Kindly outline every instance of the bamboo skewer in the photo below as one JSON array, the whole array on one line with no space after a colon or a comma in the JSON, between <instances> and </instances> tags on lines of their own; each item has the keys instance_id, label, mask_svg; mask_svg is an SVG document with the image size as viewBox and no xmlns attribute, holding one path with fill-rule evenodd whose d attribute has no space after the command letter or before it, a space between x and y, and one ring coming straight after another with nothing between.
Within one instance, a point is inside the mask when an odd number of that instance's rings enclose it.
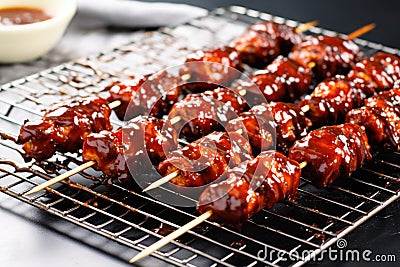
<instances>
[{"instance_id":1,"label":"bamboo skewer","mask_svg":"<svg viewBox=\"0 0 400 267\"><path fill-rule=\"evenodd\" d=\"M109 104L110 109L113 109L121 105L123 103L119 100L116 100L110 103Z\"/></svg>"},{"instance_id":2,"label":"bamboo skewer","mask_svg":"<svg viewBox=\"0 0 400 267\"><path fill-rule=\"evenodd\" d=\"M174 178L178 176L179 176L180 172L181 171L177 170L167 175L166 176L159 179L144 189L143 190L142 192L144 192L152 190L168 182Z\"/></svg>"},{"instance_id":3,"label":"bamboo skewer","mask_svg":"<svg viewBox=\"0 0 400 267\"><path fill-rule=\"evenodd\" d=\"M304 32L317 25L318 23L318 21L314 20L316 21L311 21L303 24L297 27L295 30L296 33L300 33Z\"/></svg>"},{"instance_id":4,"label":"bamboo skewer","mask_svg":"<svg viewBox=\"0 0 400 267\"><path fill-rule=\"evenodd\" d=\"M80 172L96 164L97 163L93 161L89 161L79 166L64 173L37 186L36 186L26 193L25 195L29 195L40 191L52 185L70 177L71 176Z\"/></svg>"},{"instance_id":5,"label":"bamboo skewer","mask_svg":"<svg viewBox=\"0 0 400 267\"><path fill-rule=\"evenodd\" d=\"M362 27L347 35L348 39L351 40L352 40L359 37L375 28L376 26L375 22L370 24L366 25Z\"/></svg>"},{"instance_id":6,"label":"bamboo skewer","mask_svg":"<svg viewBox=\"0 0 400 267\"><path fill-rule=\"evenodd\" d=\"M177 170L159 179L148 186L144 189L143 188L142 192L146 192L157 188L162 185L168 182L178 176L179 176L180 172L181 171ZM302 168L303 168L302 165L299 166ZM307 107L309 106L304 106ZM305 163L300 163L303 164ZM305 165L304 166L305 168Z\"/></svg>"},{"instance_id":7,"label":"bamboo skewer","mask_svg":"<svg viewBox=\"0 0 400 267\"><path fill-rule=\"evenodd\" d=\"M159 241L148 247L142 251L129 261L130 263L134 263L134 262L146 257L155 251L164 246L172 241L190 230L211 217L213 213L209 210L201 215L190 222L181 227L177 230L159 240Z\"/></svg>"},{"instance_id":8,"label":"bamboo skewer","mask_svg":"<svg viewBox=\"0 0 400 267\"><path fill-rule=\"evenodd\" d=\"M139 253L133 258L128 262L133 263L143 258L148 256L157 250L161 248L175 239L179 237L198 225L203 222L210 218L213 214L212 210L208 210L208 211L181 227L177 230L164 237L155 243L143 250ZM306 161L299 163L299 167L302 169L307 166L307 162Z\"/></svg>"}]
</instances>

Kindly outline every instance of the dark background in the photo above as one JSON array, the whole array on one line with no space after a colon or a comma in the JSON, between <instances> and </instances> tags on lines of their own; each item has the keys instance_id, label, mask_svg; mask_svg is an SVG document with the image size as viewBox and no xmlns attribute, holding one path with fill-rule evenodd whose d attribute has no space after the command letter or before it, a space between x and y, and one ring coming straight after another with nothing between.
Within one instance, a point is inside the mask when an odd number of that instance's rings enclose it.
<instances>
[{"instance_id":1,"label":"dark background","mask_svg":"<svg viewBox=\"0 0 400 267\"><path fill-rule=\"evenodd\" d=\"M168 2L183 3L199 6L208 9L213 9L217 7L236 5L243 6L287 18L304 22L318 20L320 27L329 29L344 33L349 33L363 25L375 22L378 26L372 31L364 35L363 38L372 41L384 44L393 47L400 48L400 32L399 28L400 6L400 1L396 0L329 0L275 0L253 1L238 0L234 1L224 0L204 0L200 1L192 0L173 0ZM151 0L145 2L158 2Z\"/></svg>"},{"instance_id":2,"label":"dark background","mask_svg":"<svg viewBox=\"0 0 400 267\"><path fill-rule=\"evenodd\" d=\"M96 266L129 266L97 249L98 246L106 250L119 251L108 240L94 235L85 230L78 229L71 224L1 194L0 199L0 266L69 266L83 266L87 267ZM400 48L400 36L398 26L398 16L400 9L400 1L390 0L373 1L339 0L334 1L320 0L302 0L231 1L217 0L197 1L193 0L179 1L169 1L191 4L210 9L223 6L238 5L244 6L291 19L306 22L318 19L320 27L331 29L343 33L348 33L363 25L373 22L377 23L377 28L363 36L364 39L381 43L388 46ZM375 253L387 253L396 254L398 264L400 260L400 201L397 201L368 221L346 237L349 249L371 249ZM58 63L54 61L47 63L40 62L23 65L16 65L2 66L0 70L0 78L5 82L25 75ZM326 260L323 266L358 266L362 263L348 263L330 262ZM144 266L155 266L153 262L145 261L139 262ZM379 263L380 266L395 266L394 263Z\"/></svg>"}]
</instances>

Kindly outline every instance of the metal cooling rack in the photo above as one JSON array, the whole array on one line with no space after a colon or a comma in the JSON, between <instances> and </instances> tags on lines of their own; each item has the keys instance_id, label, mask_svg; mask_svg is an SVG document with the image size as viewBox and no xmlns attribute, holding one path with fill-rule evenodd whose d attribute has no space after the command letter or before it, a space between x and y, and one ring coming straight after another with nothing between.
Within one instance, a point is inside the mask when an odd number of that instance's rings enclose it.
<instances>
[{"instance_id":1,"label":"metal cooling rack","mask_svg":"<svg viewBox=\"0 0 400 267\"><path fill-rule=\"evenodd\" d=\"M181 266L290 266L299 266L307 262L385 207L400 197L400 165L400 153L375 155L374 159L347 179L339 180L327 190L314 188L307 179L302 178L297 201L277 204L273 209L260 211L239 231L221 226L213 222L206 222L181 237L152 255L166 263ZM97 94L102 95L104 86L114 79L127 76L150 73L181 62L190 51L207 46L226 44L243 32L248 24L260 19L273 20L296 27L298 22L239 7L232 7L227 9L218 9L207 16L173 28L167 28L137 36L131 43L108 52L61 65L4 85L0 92L0 122L1 130L15 136L25 119L41 118L42 110L71 97ZM192 208L176 208L116 185L108 189L99 180L101 173L90 170L54 186L49 190L26 197L25 193L34 186L81 163L79 154L59 154L40 164L25 164L19 153L20 147L8 140L0 140L0 189L4 193L126 246L127 251L140 250L150 245L166 234L196 217L198 213ZM382 51L400 55L400 51L377 44L357 39L356 41L367 55ZM267 259L257 256L266 249L280 252ZM337 33L314 27L309 33L330 35ZM120 253L109 253L126 261L134 255ZM116 126L122 124L113 116L113 122Z\"/></svg>"}]
</instances>

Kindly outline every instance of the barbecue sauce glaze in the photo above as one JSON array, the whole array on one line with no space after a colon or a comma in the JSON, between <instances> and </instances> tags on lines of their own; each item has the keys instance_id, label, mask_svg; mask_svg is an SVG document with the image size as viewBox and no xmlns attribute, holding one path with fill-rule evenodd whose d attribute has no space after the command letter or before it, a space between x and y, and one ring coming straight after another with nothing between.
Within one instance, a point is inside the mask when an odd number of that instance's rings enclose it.
<instances>
[{"instance_id":1,"label":"barbecue sauce glaze","mask_svg":"<svg viewBox=\"0 0 400 267\"><path fill-rule=\"evenodd\" d=\"M24 7L11 7L7 8L0 8L0 25L6 26L30 24L47 20L52 18L48 13L41 9L36 8Z\"/></svg>"}]
</instances>

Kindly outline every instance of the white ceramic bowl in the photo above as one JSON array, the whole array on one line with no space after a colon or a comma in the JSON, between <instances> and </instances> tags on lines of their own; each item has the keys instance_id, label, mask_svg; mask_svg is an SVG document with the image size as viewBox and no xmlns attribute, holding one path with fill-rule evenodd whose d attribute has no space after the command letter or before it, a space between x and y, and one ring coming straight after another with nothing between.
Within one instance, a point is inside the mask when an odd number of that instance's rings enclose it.
<instances>
[{"instance_id":1,"label":"white ceramic bowl","mask_svg":"<svg viewBox=\"0 0 400 267\"><path fill-rule=\"evenodd\" d=\"M0 0L0 8L15 7L30 7L42 9L53 17L48 20L29 24L5 26L0 25L0 63L12 63L30 61L35 59L47 53L57 44L75 13L77 6L75 0Z\"/></svg>"}]
</instances>

